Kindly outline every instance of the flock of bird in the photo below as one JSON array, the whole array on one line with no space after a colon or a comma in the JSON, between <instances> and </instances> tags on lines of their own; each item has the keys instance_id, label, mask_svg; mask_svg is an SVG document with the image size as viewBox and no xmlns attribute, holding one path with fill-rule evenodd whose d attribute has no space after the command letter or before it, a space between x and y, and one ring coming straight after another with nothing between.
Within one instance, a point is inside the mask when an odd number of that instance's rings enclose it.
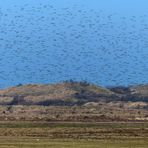
<instances>
[{"instance_id":1,"label":"flock of bird","mask_svg":"<svg viewBox=\"0 0 148 148\"><path fill-rule=\"evenodd\" d=\"M28 5L16 6L9 8L0 8L0 87L4 87L21 83L49 83L72 79L77 80L85 80L102 85L127 85L135 83L147 83L148 77L148 16L121 16L117 14L109 14L102 10L94 11L96 10L83 8L77 6L62 8L56 8L56 6L39 4L39 5L32 6Z\"/></svg>"}]
</instances>

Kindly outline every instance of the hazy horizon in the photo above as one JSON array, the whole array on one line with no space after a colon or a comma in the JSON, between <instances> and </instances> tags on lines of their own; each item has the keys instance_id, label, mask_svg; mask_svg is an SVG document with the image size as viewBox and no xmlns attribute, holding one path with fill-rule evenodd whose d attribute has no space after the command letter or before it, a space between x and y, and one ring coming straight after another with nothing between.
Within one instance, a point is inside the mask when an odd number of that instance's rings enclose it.
<instances>
[{"instance_id":1,"label":"hazy horizon","mask_svg":"<svg viewBox=\"0 0 148 148\"><path fill-rule=\"evenodd\" d=\"M91 83L104 86L144 84L148 84L148 8L147 10L148 1L144 0L122 0L124 1L112 0L109 1L105 0L64 0L60 1L56 0L12 0L5 0L4 2L0 1L0 88L3 88L19 84L40 83L56 83L61 81L73 79L77 81L81 81L85 80Z\"/></svg>"}]
</instances>

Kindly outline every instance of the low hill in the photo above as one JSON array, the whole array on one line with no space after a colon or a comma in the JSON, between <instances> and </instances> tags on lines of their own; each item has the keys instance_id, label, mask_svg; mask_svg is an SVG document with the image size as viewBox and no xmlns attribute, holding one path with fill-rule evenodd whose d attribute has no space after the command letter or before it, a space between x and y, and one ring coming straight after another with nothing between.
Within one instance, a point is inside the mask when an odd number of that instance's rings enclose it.
<instances>
[{"instance_id":1,"label":"low hill","mask_svg":"<svg viewBox=\"0 0 148 148\"><path fill-rule=\"evenodd\" d=\"M14 121L18 120L21 121L76 121L74 122L82 121L87 122L91 121L95 122L110 121L148 121L148 85L142 85L126 87L119 87L105 88L84 82L67 81L56 84L45 84L47 85L39 84L34 84L20 85L6 89L0 90L0 120Z\"/></svg>"},{"instance_id":2,"label":"low hill","mask_svg":"<svg viewBox=\"0 0 148 148\"><path fill-rule=\"evenodd\" d=\"M142 102L148 102L148 85L143 85L124 87L119 87L105 88L84 82L80 82L69 81L56 84L45 84L47 85L39 84L35 84L21 85L9 88L2 90L0 90L0 105L41 105L45 106L54 105L66 105L70 106L77 105L82 105L86 103L93 102L98 102L103 101L107 102L116 101L128 101L137 102L135 101Z\"/></svg>"},{"instance_id":3,"label":"low hill","mask_svg":"<svg viewBox=\"0 0 148 148\"><path fill-rule=\"evenodd\" d=\"M109 98L110 97L114 94L113 92L105 88L99 87L92 84L89 84L85 82L63 82L63 83L47 85L37 84L32 84L24 85L8 88L9 89L0 90L0 104L3 105L15 105L19 104L20 105L46 105L44 106L51 105L66 105L83 104L90 101L98 101Z\"/></svg>"},{"instance_id":4,"label":"low hill","mask_svg":"<svg viewBox=\"0 0 148 148\"><path fill-rule=\"evenodd\" d=\"M148 85L136 85L134 86L124 87L122 86L118 87L114 87L110 88L110 91L115 92L113 93L119 94L121 98L120 99L120 100L125 101L133 101L131 102L141 101L148 102Z\"/></svg>"},{"instance_id":5,"label":"low hill","mask_svg":"<svg viewBox=\"0 0 148 148\"><path fill-rule=\"evenodd\" d=\"M53 105L67 105L71 106L76 105L82 105L86 103L93 102L97 102L104 101L108 102L115 101L134 101L132 102L139 101L148 102L148 85L143 85L127 87L119 87L105 88L84 82L74 82L66 81L68 82L64 82L56 84L45 84L47 85L39 84L35 84L21 85L14 87L9 88L2 90L0 90L0 104L3 105L42 105L46 106Z\"/></svg>"}]
</instances>

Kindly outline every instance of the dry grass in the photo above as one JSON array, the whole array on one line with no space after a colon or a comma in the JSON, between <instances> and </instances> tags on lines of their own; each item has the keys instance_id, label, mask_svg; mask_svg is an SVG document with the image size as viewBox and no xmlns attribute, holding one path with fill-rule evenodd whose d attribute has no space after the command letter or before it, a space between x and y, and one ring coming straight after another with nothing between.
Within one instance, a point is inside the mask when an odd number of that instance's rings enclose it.
<instances>
[{"instance_id":1,"label":"dry grass","mask_svg":"<svg viewBox=\"0 0 148 148\"><path fill-rule=\"evenodd\" d=\"M81 148L124 148L147 148L148 144L148 123L91 123L67 123L63 122L59 123L57 122L53 123L47 122L0 122L0 147L3 148L60 148L76 148L74 147Z\"/></svg>"}]
</instances>

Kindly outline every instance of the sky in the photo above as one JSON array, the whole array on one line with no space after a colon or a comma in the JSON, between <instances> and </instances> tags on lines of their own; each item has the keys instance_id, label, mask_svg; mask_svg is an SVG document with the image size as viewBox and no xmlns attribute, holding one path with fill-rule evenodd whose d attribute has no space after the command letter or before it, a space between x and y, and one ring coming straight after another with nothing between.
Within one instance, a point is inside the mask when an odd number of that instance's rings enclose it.
<instances>
[{"instance_id":1,"label":"sky","mask_svg":"<svg viewBox=\"0 0 148 148\"><path fill-rule=\"evenodd\" d=\"M56 83L58 82L72 79L77 81L81 81L85 80L91 83L104 86L108 86L144 84L148 84L148 8L147 10L148 0L90 0L20 0L6 0L4 1L0 1L0 88L5 88L19 84L38 83Z\"/></svg>"}]
</instances>

